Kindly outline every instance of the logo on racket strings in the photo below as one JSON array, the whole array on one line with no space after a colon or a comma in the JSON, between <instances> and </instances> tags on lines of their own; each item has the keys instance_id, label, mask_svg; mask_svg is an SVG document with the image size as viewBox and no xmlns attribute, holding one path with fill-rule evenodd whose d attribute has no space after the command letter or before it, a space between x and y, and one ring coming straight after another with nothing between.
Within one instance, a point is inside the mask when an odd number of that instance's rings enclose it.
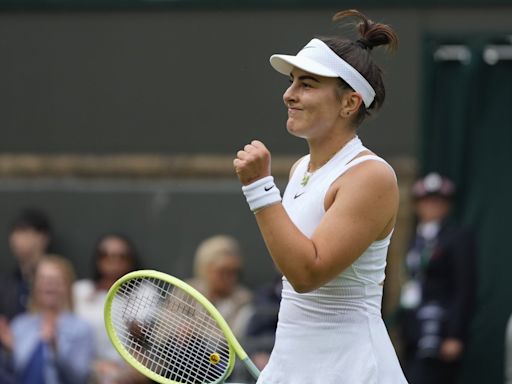
<instances>
[{"instance_id":1,"label":"logo on racket strings","mask_svg":"<svg viewBox=\"0 0 512 384\"><path fill-rule=\"evenodd\" d=\"M209 359L211 363L215 365L219 363L220 361L220 355L217 353L212 353Z\"/></svg>"}]
</instances>

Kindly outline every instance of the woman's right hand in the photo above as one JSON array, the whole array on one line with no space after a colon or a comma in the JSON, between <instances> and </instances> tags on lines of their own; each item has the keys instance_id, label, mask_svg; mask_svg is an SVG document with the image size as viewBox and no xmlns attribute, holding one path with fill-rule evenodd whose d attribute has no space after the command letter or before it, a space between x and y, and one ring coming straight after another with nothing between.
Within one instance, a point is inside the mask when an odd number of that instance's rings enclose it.
<instances>
[{"instance_id":1,"label":"woman's right hand","mask_svg":"<svg viewBox=\"0 0 512 384\"><path fill-rule=\"evenodd\" d=\"M41 332L40 330L41 339L49 344L52 348L57 349L57 317L48 317L43 319L41 326Z\"/></svg>"},{"instance_id":2,"label":"woman's right hand","mask_svg":"<svg viewBox=\"0 0 512 384\"><path fill-rule=\"evenodd\" d=\"M267 176L271 176L271 156L269 151L262 142L254 139L251 143L246 145L243 150L237 151L237 157L234 159L233 164L238 177L240 181L243 185L248 185L255 181Z\"/></svg>"}]
</instances>

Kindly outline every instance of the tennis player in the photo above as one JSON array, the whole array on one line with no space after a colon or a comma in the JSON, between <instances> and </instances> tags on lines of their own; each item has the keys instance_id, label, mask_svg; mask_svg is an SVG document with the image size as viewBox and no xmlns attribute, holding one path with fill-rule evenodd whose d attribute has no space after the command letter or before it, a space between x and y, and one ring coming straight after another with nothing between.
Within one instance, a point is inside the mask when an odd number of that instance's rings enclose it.
<instances>
[{"instance_id":1,"label":"tennis player","mask_svg":"<svg viewBox=\"0 0 512 384\"><path fill-rule=\"evenodd\" d=\"M269 61L275 70L290 77L290 85L282 97L288 110L287 129L291 134L307 141L310 152L293 166L283 199L271 176L270 153L262 142L254 140L239 151L233 163L249 205L255 216L266 245L276 265L283 274L283 290L274 350L258 381L263 384L394 384L407 383L381 317L381 305L387 250L396 220L399 196L395 172L385 161L363 146L357 135L357 129L369 115L380 108L384 101L385 92L380 68L374 63L371 54L373 47L386 46L393 51L399 39L389 26L371 21L356 10L337 12L334 21L356 18L360 37L356 42L336 37L312 39L297 55L273 55Z\"/></svg>"}]
</instances>

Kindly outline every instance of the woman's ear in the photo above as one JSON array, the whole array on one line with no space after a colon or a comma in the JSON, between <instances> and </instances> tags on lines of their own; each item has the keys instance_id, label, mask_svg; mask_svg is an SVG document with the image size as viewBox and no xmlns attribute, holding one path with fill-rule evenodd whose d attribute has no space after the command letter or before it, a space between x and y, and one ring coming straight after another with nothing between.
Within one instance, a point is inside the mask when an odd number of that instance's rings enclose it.
<instances>
[{"instance_id":1,"label":"woman's ear","mask_svg":"<svg viewBox=\"0 0 512 384\"><path fill-rule=\"evenodd\" d=\"M358 111L363 101L361 96L358 92L350 91L352 92L347 92L342 96L341 103L340 116L344 118L348 118L354 114Z\"/></svg>"}]
</instances>

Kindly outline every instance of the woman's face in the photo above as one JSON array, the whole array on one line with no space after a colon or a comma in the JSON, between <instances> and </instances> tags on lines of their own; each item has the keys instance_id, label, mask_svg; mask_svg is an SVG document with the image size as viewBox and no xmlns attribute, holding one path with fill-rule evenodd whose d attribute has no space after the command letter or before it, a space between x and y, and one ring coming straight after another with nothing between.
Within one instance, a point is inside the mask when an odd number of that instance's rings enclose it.
<instances>
[{"instance_id":1,"label":"woman's face","mask_svg":"<svg viewBox=\"0 0 512 384\"><path fill-rule=\"evenodd\" d=\"M224 255L210 265L208 266L207 273L208 284L211 292L216 296L223 297L229 296L233 291L238 283L238 279L241 267L240 261L238 257L229 255Z\"/></svg>"},{"instance_id":2,"label":"woman's face","mask_svg":"<svg viewBox=\"0 0 512 384\"><path fill-rule=\"evenodd\" d=\"M450 214L451 204L450 200L436 195L432 195L421 198L415 203L416 212L420 221L421 222L438 221L442 220Z\"/></svg>"},{"instance_id":3,"label":"woman's face","mask_svg":"<svg viewBox=\"0 0 512 384\"><path fill-rule=\"evenodd\" d=\"M340 90L337 78L324 77L312 74L296 68L290 73L290 85L283 95L284 104L288 107L288 113L287 128L290 133L296 136L307 139L322 135L329 131L335 126L339 119L342 107L339 94Z\"/></svg>"},{"instance_id":4,"label":"woman's face","mask_svg":"<svg viewBox=\"0 0 512 384\"><path fill-rule=\"evenodd\" d=\"M97 261L99 270L101 276L111 279L118 279L133 269L133 261L129 247L122 239L112 236L114 237L107 237L100 243L98 252L99 254Z\"/></svg>"},{"instance_id":5,"label":"woman's face","mask_svg":"<svg viewBox=\"0 0 512 384\"><path fill-rule=\"evenodd\" d=\"M49 241L48 235L30 228L25 229L17 229L12 232L9 237L9 244L12 251L19 263L34 265L45 252Z\"/></svg>"},{"instance_id":6,"label":"woman's face","mask_svg":"<svg viewBox=\"0 0 512 384\"><path fill-rule=\"evenodd\" d=\"M48 310L59 311L67 307L68 307L70 299L69 296L70 283L61 268L54 263L43 261L38 265L34 282L34 295L37 307L42 310Z\"/></svg>"}]
</instances>

